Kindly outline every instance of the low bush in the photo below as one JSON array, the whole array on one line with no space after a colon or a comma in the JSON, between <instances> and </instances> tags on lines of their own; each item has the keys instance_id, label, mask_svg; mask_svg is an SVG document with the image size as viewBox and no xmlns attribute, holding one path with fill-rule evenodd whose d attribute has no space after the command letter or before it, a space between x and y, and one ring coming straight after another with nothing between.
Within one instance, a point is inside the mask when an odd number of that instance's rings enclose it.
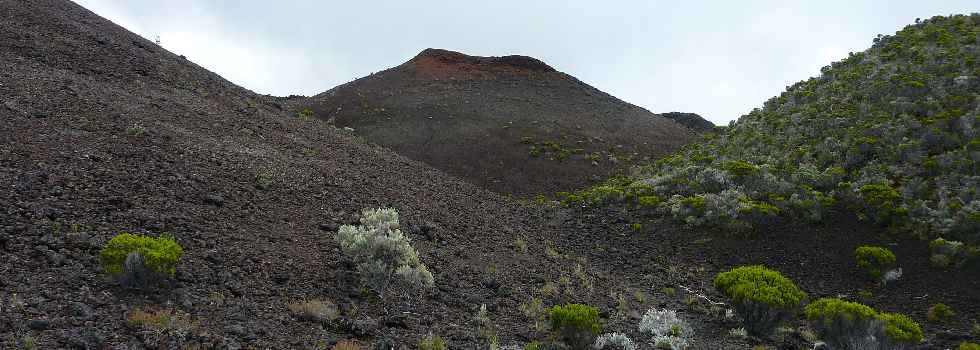
<instances>
[{"instance_id":1,"label":"low bush","mask_svg":"<svg viewBox=\"0 0 980 350\"><path fill-rule=\"evenodd\" d=\"M612 333L608 334L603 334L597 338L593 348L597 350L636 350L637 348L634 342L624 334L618 333Z\"/></svg>"},{"instance_id":2,"label":"low bush","mask_svg":"<svg viewBox=\"0 0 980 350\"><path fill-rule=\"evenodd\" d=\"M938 238L930 242L929 246L930 254L930 262L935 267L941 268L954 267L959 268L980 257L980 248L967 245L958 241L947 240L942 238Z\"/></svg>"},{"instance_id":3,"label":"low bush","mask_svg":"<svg viewBox=\"0 0 980 350\"><path fill-rule=\"evenodd\" d=\"M420 350L444 350L447 348L445 342L441 337L437 336L430 335L423 339L419 341L418 348Z\"/></svg>"},{"instance_id":4,"label":"low bush","mask_svg":"<svg viewBox=\"0 0 980 350\"><path fill-rule=\"evenodd\" d=\"M835 298L822 298L808 305L804 312L821 339L833 350L894 349L905 349L919 343L922 338L922 331L919 325L905 315L889 313L880 313L868 306Z\"/></svg>"},{"instance_id":5,"label":"low bush","mask_svg":"<svg viewBox=\"0 0 980 350\"><path fill-rule=\"evenodd\" d=\"M434 286L433 276L419 259L418 252L411 246L409 238L400 231L397 210L390 208L383 209L365 209L360 220L361 225L344 225L339 228L336 238L344 254L353 260L361 277L362 283L384 299L393 276L410 287L419 288L430 288Z\"/></svg>"},{"instance_id":6,"label":"low bush","mask_svg":"<svg viewBox=\"0 0 980 350\"><path fill-rule=\"evenodd\" d=\"M327 322L332 321L339 317L339 312L336 306L331 301L311 300L304 301L294 302L287 305L288 310L299 319L304 320L318 322Z\"/></svg>"},{"instance_id":7,"label":"low bush","mask_svg":"<svg viewBox=\"0 0 980 350\"><path fill-rule=\"evenodd\" d=\"M655 309L650 309L643 316L639 324L639 332L652 337L651 344L658 349L683 350L689 346L694 334L693 330L686 321L678 317L676 311L664 309L659 310Z\"/></svg>"},{"instance_id":8,"label":"low bush","mask_svg":"<svg viewBox=\"0 0 980 350\"><path fill-rule=\"evenodd\" d=\"M736 310L745 323L746 330L751 334L757 336L769 335L775 328L795 314L798 310L802 301L806 298L806 294L791 281L776 271L770 270L760 265L736 267L728 272L719 273L714 279L713 284L723 294L732 299Z\"/></svg>"},{"instance_id":9,"label":"low bush","mask_svg":"<svg viewBox=\"0 0 980 350\"><path fill-rule=\"evenodd\" d=\"M161 236L157 238L123 232L112 238L100 252L101 260L104 268L109 275L117 277L124 286L135 288L141 288L157 281L171 277L175 274L177 264L183 253L182 247L176 242L172 236Z\"/></svg>"},{"instance_id":10,"label":"low bush","mask_svg":"<svg viewBox=\"0 0 980 350\"><path fill-rule=\"evenodd\" d=\"M185 313L168 309L163 309L150 311L139 308L135 308L127 314L126 319L128 326L136 330L147 344L155 344L164 348L189 348L191 335L199 328L199 323Z\"/></svg>"},{"instance_id":11,"label":"low bush","mask_svg":"<svg viewBox=\"0 0 980 350\"><path fill-rule=\"evenodd\" d=\"M866 273L869 278L878 281L882 280L886 273L894 268L896 260L896 256L889 249L881 247L861 246L854 250L854 256L858 266Z\"/></svg>"},{"instance_id":12,"label":"low bush","mask_svg":"<svg viewBox=\"0 0 980 350\"><path fill-rule=\"evenodd\" d=\"M964 343L960 343L956 350L980 350L980 344L975 343L963 342Z\"/></svg>"},{"instance_id":13,"label":"low bush","mask_svg":"<svg viewBox=\"0 0 980 350\"><path fill-rule=\"evenodd\" d=\"M587 305L577 304L568 304L563 306L557 305L551 308L549 312L549 318L551 329L555 334L558 339L573 349L584 349L594 344L594 340L601 330L601 326L598 311L593 307Z\"/></svg>"},{"instance_id":14,"label":"low bush","mask_svg":"<svg viewBox=\"0 0 980 350\"><path fill-rule=\"evenodd\" d=\"M339 342L332 347L331 350L360 350L363 348L356 341L350 340L345 340Z\"/></svg>"},{"instance_id":15,"label":"low bush","mask_svg":"<svg viewBox=\"0 0 980 350\"><path fill-rule=\"evenodd\" d=\"M927 316L927 320L932 323L944 323L950 320L954 315L955 317L955 312L948 306L942 303L938 303L931 306L928 311Z\"/></svg>"}]
</instances>

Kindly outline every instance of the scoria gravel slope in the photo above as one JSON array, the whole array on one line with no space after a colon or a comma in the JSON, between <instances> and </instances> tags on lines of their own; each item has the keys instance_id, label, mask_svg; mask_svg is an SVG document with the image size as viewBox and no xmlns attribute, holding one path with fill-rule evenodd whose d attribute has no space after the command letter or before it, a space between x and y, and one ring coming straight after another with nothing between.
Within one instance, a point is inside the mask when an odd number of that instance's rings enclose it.
<instances>
[{"instance_id":1,"label":"scoria gravel slope","mask_svg":"<svg viewBox=\"0 0 980 350\"><path fill-rule=\"evenodd\" d=\"M495 252L510 250L502 244L524 235L546 235L537 226L533 214L492 194L386 150L359 141L317 121L304 121L285 115L274 98L255 95L67 1L0 1L0 306L0 348L14 348L25 338L33 336L40 348L165 348L147 335L126 325L126 314L137 307L180 310L197 323L186 343L216 348L307 348L349 337L347 331L294 320L285 308L289 301L317 298L335 300L347 316L364 322L368 344L375 336L416 341L421 333L444 330L452 343L468 340L451 338L453 324L467 325L473 306L485 302L496 310L495 292L479 285L485 266L496 262L500 272L519 261L500 261ZM413 229L416 246L435 275L439 287L393 328L369 322L380 313L375 304L361 300L350 267L342 264L330 230L355 220L361 207L393 206L401 212L405 225L433 227L425 236ZM122 291L102 274L97 252L108 239L120 232L172 233L185 249L173 290L154 293ZM517 278L501 272L501 282ZM351 305L361 306L354 315Z\"/></svg>"}]
</instances>

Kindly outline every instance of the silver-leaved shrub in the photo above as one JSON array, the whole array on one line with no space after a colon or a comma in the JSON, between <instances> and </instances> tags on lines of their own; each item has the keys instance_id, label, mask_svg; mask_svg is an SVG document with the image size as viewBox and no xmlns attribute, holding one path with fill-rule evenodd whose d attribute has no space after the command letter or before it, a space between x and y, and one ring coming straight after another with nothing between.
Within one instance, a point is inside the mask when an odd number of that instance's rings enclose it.
<instances>
[{"instance_id":1,"label":"silver-leaved shrub","mask_svg":"<svg viewBox=\"0 0 980 350\"><path fill-rule=\"evenodd\" d=\"M344 225L339 228L336 239L343 253L354 262L363 284L384 299L391 283L394 279L417 289L434 287L434 277L421 262L415 249L411 246L409 238L403 234L399 228L398 213L392 207L382 209L363 209L359 225Z\"/></svg>"}]
</instances>

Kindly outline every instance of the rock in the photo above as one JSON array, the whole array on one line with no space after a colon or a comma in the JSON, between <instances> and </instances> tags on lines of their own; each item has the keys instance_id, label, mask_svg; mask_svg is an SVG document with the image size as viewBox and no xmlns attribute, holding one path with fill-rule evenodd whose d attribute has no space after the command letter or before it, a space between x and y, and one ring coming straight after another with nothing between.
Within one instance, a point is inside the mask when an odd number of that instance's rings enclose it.
<instances>
[{"instance_id":1,"label":"rock","mask_svg":"<svg viewBox=\"0 0 980 350\"><path fill-rule=\"evenodd\" d=\"M226 339L225 344L225 349L232 350L239 350L243 347L236 340L232 339Z\"/></svg>"},{"instance_id":2,"label":"rock","mask_svg":"<svg viewBox=\"0 0 980 350\"><path fill-rule=\"evenodd\" d=\"M62 343L69 345L72 349L87 350L93 350L102 349L105 342L105 336L98 332L98 330L94 328L84 328L80 330L75 329L67 331L62 334Z\"/></svg>"},{"instance_id":3,"label":"rock","mask_svg":"<svg viewBox=\"0 0 980 350\"><path fill-rule=\"evenodd\" d=\"M336 224L332 223L320 223L318 227L321 231L330 232L336 232L339 228L340 227Z\"/></svg>"},{"instance_id":4,"label":"rock","mask_svg":"<svg viewBox=\"0 0 980 350\"><path fill-rule=\"evenodd\" d=\"M28 327L33 330L39 330L37 331L47 330L50 326L50 321L41 319L33 319L28 322Z\"/></svg>"},{"instance_id":5,"label":"rock","mask_svg":"<svg viewBox=\"0 0 980 350\"><path fill-rule=\"evenodd\" d=\"M384 324L387 327L391 327L404 329L408 329L410 328L407 321L407 317L403 314L397 314L386 317Z\"/></svg>"},{"instance_id":6,"label":"rock","mask_svg":"<svg viewBox=\"0 0 980 350\"><path fill-rule=\"evenodd\" d=\"M357 337L372 336L377 333L379 326L378 322L375 320L370 318L354 320L347 318L340 318L337 323L349 333Z\"/></svg>"},{"instance_id":7,"label":"rock","mask_svg":"<svg viewBox=\"0 0 980 350\"><path fill-rule=\"evenodd\" d=\"M64 263L66 259L64 255L58 253L47 249L44 253L49 263L54 266L60 266Z\"/></svg>"},{"instance_id":8,"label":"rock","mask_svg":"<svg viewBox=\"0 0 980 350\"><path fill-rule=\"evenodd\" d=\"M205 199L205 203L219 207L223 206L225 202L225 200L222 195L214 194L208 194Z\"/></svg>"},{"instance_id":9,"label":"rock","mask_svg":"<svg viewBox=\"0 0 980 350\"><path fill-rule=\"evenodd\" d=\"M245 337L248 333L248 332L244 326L240 324L233 324L226 327L226 331L231 334L234 335L241 337Z\"/></svg>"},{"instance_id":10,"label":"rock","mask_svg":"<svg viewBox=\"0 0 980 350\"><path fill-rule=\"evenodd\" d=\"M395 342L389 338L385 337L383 337L375 342L375 344L373 348L375 350L392 350L396 349Z\"/></svg>"},{"instance_id":11,"label":"rock","mask_svg":"<svg viewBox=\"0 0 980 350\"><path fill-rule=\"evenodd\" d=\"M94 310L88 305L80 302L73 302L69 305L73 316L82 320L87 320L91 319L94 314Z\"/></svg>"}]
</instances>

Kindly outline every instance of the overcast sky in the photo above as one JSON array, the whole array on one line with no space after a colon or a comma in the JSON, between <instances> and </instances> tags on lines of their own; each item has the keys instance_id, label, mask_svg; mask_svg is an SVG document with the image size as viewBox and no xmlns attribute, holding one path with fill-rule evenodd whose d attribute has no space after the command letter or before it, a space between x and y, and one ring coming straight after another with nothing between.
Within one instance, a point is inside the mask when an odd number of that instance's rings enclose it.
<instances>
[{"instance_id":1,"label":"overcast sky","mask_svg":"<svg viewBox=\"0 0 980 350\"><path fill-rule=\"evenodd\" d=\"M432 0L353 1L179 0L157 1L129 0L76 0L79 4L149 39L159 36L163 46L255 92L283 96L292 94L311 95L368 74L398 65L428 47L448 49L474 55L495 56L514 54L533 56L604 91L655 112L681 111L698 113L719 125L740 117L795 82L818 74L821 67L846 57L849 51L865 51L876 34L891 34L918 18L980 11L977 0L801 1L637 1L555 0L436 1Z\"/></svg>"}]
</instances>

